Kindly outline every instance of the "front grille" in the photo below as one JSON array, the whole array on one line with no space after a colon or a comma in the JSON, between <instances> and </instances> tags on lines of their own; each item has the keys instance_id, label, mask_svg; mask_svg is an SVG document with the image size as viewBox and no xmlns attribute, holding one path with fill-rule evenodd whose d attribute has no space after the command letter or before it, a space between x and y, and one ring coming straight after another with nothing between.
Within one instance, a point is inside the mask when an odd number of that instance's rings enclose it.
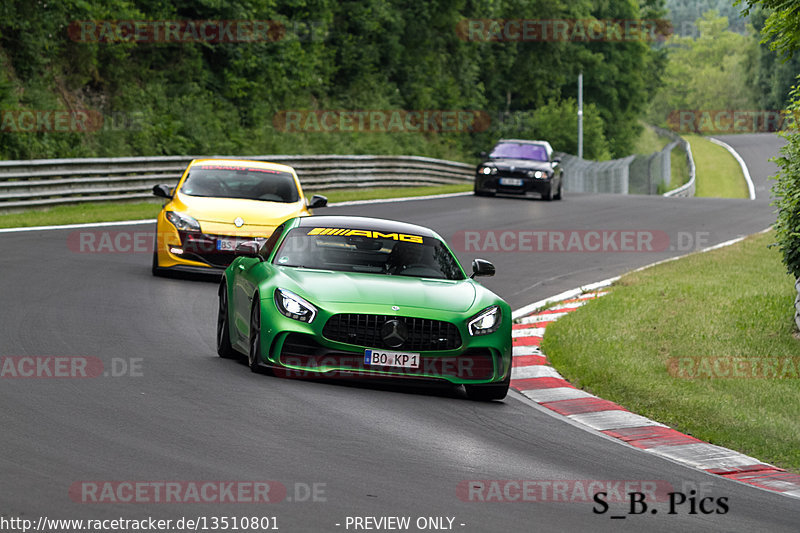
<instances>
[{"instance_id":1,"label":"front grille","mask_svg":"<svg viewBox=\"0 0 800 533\"><path fill-rule=\"evenodd\" d=\"M498 178L506 177L515 178L519 178L523 179L528 177L527 174L528 170L517 170L513 171L507 170L498 170L495 176Z\"/></svg>"},{"instance_id":2,"label":"front grille","mask_svg":"<svg viewBox=\"0 0 800 533\"><path fill-rule=\"evenodd\" d=\"M366 365L364 361L364 352L344 352L328 349L316 342L311 336L291 332L286 338L283 344L279 358L280 365L301 368L275 369L278 374L285 377L304 377L308 378L331 377L326 373L331 369L339 369L365 377L370 375L380 377L389 373L394 377L454 378L474 381L490 379L494 372L494 358L489 348L477 348L469 349L457 356L421 356L419 368L406 368L371 365Z\"/></svg>"},{"instance_id":3,"label":"front grille","mask_svg":"<svg viewBox=\"0 0 800 533\"><path fill-rule=\"evenodd\" d=\"M410 351L424 351L451 350L459 348L462 342L458 328L452 323L430 319L364 314L338 314L331 317L326 323L322 333L325 338L333 341L373 348L379 348L393 350L400 349ZM396 320L405 326L405 340L400 345L393 341L391 345L385 341L382 330L388 321Z\"/></svg>"},{"instance_id":4,"label":"front grille","mask_svg":"<svg viewBox=\"0 0 800 533\"><path fill-rule=\"evenodd\" d=\"M234 251L221 251L216 249L218 236L214 235L183 232L179 232L184 252L182 258L203 262L215 267L227 267L236 257Z\"/></svg>"}]
</instances>

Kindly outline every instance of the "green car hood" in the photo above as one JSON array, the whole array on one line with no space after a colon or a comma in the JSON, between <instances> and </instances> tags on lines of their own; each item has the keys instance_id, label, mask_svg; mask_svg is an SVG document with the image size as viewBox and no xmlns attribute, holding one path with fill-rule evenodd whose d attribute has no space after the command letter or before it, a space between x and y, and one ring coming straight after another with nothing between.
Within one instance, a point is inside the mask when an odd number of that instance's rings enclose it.
<instances>
[{"instance_id":1,"label":"green car hood","mask_svg":"<svg viewBox=\"0 0 800 533\"><path fill-rule=\"evenodd\" d=\"M412 307L455 312L465 312L471 307L476 298L476 285L471 279L453 281L411 277L311 270L286 267L281 269L284 275L292 280L310 300L320 304L356 302L370 304L396 305L402 307Z\"/></svg>"}]
</instances>

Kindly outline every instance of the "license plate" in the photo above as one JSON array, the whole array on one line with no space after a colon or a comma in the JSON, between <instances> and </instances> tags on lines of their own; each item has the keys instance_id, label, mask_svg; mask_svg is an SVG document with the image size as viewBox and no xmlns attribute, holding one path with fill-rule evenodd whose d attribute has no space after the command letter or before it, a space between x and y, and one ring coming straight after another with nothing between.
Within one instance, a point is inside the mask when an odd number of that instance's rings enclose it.
<instances>
[{"instance_id":1,"label":"license plate","mask_svg":"<svg viewBox=\"0 0 800 533\"><path fill-rule=\"evenodd\" d=\"M234 238L217 238L216 249L220 251L234 251L237 245L238 240Z\"/></svg>"},{"instance_id":2,"label":"license plate","mask_svg":"<svg viewBox=\"0 0 800 533\"><path fill-rule=\"evenodd\" d=\"M420 353L412 353L394 352L382 350L365 349L365 364L375 366L385 366L407 368L413 368L415 369L419 367Z\"/></svg>"},{"instance_id":3,"label":"license plate","mask_svg":"<svg viewBox=\"0 0 800 533\"><path fill-rule=\"evenodd\" d=\"M504 186L522 186L523 184L523 180L518 178L500 178L499 183Z\"/></svg>"}]
</instances>

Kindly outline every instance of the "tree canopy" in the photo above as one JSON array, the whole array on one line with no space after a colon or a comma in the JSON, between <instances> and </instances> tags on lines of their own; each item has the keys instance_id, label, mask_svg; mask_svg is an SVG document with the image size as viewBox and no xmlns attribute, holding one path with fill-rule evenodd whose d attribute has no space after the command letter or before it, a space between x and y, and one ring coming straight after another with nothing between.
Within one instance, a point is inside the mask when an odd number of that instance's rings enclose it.
<instances>
[{"instance_id":1,"label":"tree canopy","mask_svg":"<svg viewBox=\"0 0 800 533\"><path fill-rule=\"evenodd\" d=\"M650 41L613 39L600 41L575 39L471 41L458 32L459 24L476 20L632 20L663 17L663 0L432 0L424 3L401 0L232 0L224 3L175 0L68 0L48 3L8 0L0 5L0 102L4 111L92 109L105 119L99 132L26 131L10 121L0 129L0 158L209 153L406 153L468 159L504 134L557 138L556 150L574 151L574 121L566 118L574 107L578 73L584 72L587 119L586 156L596 158L627 155L640 128L638 120L658 84L665 56ZM274 117L284 110L480 110L493 119L488 130L456 133L400 132L287 133L274 127ZM102 32L107 21L268 21L277 27L274 39L228 42L198 39L140 41L114 37L114 31ZM552 117L552 122L533 117Z\"/></svg>"}]
</instances>

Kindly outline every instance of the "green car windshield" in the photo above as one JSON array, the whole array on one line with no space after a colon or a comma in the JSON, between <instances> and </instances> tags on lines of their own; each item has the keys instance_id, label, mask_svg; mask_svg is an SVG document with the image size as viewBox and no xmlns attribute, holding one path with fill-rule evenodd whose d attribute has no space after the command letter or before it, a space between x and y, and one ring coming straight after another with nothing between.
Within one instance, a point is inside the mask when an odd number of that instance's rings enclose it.
<instances>
[{"instance_id":1,"label":"green car windshield","mask_svg":"<svg viewBox=\"0 0 800 533\"><path fill-rule=\"evenodd\" d=\"M465 279L464 274L456 260L444 244L438 239L432 237L346 228L320 228L298 227L288 233L274 257L273 263L282 266L349 272L367 273L453 280Z\"/></svg>"}]
</instances>

